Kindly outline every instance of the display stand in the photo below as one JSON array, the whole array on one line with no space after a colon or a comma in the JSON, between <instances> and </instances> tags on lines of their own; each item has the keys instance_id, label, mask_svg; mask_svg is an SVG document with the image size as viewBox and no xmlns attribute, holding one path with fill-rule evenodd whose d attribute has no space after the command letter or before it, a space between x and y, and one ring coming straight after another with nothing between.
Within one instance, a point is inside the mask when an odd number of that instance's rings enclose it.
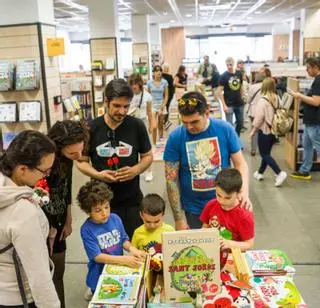
<instances>
[{"instance_id":1,"label":"display stand","mask_svg":"<svg viewBox=\"0 0 320 308\"><path fill-rule=\"evenodd\" d=\"M292 132L288 133L285 138L284 144L286 156L286 160L291 169L295 171L299 169L302 163L303 159L303 146L302 141L303 131L302 114L299 113L300 107L300 101L295 98L291 108L291 114L294 120L293 125ZM288 89L296 92L300 92L300 83L299 79L289 77L287 85ZM320 171L320 157L317 157L317 153L314 151L314 161L312 171Z\"/></svg>"},{"instance_id":2,"label":"display stand","mask_svg":"<svg viewBox=\"0 0 320 308\"><path fill-rule=\"evenodd\" d=\"M8 135L13 136L26 129L31 129L45 132L58 120L63 120L62 105L55 102L54 97L61 96L59 65L57 57L48 57L46 43L48 38L56 37L56 30L55 26L41 23L31 23L29 24L23 24L0 26L0 38L1 42L0 51L0 60L8 61L16 66L19 60L33 60L39 64L39 87L26 90L12 90L0 92L0 104L7 102L16 102L19 111L19 102L40 102L40 111L41 109L40 121L30 122L18 122L19 117L17 117L17 122L1 124L2 138L4 142Z\"/></svg>"},{"instance_id":3,"label":"display stand","mask_svg":"<svg viewBox=\"0 0 320 308\"><path fill-rule=\"evenodd\" d=\"M147 43L135 43L132 45L133 55L133 71L142 75L142 77L145 83L150 79L150 67L149 62L150 64L149 49L149 44Z\"/></svg>"},{"instance_id":4,"label":"display stand","mask_svg":"<svg viewBox=\"0 0 320 308\"><path fill-rule=\"evenodd\" d=\"M117 46L117 41L116 37L107 37L105 38L96 38L90 39L90 45L92 68L92 87L93 105L94 117L96 117L104 114L104 98L103 93L105 85L113 79L118 77L118 69ZM94 65L97 61L102 63L100 67Z\"/></svg>"}]
</instances>

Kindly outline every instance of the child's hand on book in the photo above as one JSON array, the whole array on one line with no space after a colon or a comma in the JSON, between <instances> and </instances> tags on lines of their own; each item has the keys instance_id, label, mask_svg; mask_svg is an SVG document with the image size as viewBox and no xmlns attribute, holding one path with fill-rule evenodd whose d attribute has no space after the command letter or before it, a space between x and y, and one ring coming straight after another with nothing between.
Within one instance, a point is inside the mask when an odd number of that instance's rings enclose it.
<instances>
[{"instance_id":1,"label":"child's hand on book","mask_svg":"<svg viewBox=\"0 0 320 308\"><path fill-rule=\"evenodd\" d=\"M146 253L143 251L137 249L136 247L132 246L131 245L129 252L130 250L131 255L136 258L142 262L143 262L146 256Z\"/></svg>"},{"instance_id":2,"label":"child's hand on book","mask_svg":"<svg viewBox=\"0 0 320 308\"><path fill-rule=\"evenodd\" d=\"M136 258L138 257L132 256L123 256L123 265L128 266L132 268L139 268L142 264L142 263L141 259Z\"/></svg>"},{"instance_id":3,"label":"child's hand on book","mask_svg":"<svg viewBox=\"0 0 320 308\"><path fill-rule=\"evenodd\" d=\"M229 244L231 244L229 240L223 239L225 238L220 237L220 246L221 250L224 250L231 249L231 245Z\"/></svg>"}]
</instances>

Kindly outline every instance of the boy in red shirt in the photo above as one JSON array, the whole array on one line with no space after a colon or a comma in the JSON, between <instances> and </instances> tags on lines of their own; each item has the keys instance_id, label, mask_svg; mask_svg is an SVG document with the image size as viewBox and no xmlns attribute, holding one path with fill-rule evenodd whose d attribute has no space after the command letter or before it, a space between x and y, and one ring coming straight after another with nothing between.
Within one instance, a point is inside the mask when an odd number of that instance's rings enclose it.
<instances>
[{"instance_id":1,"label":"boy in red shirt","mask_svg":"<svg viewBox=\"0 0 320 308\"><path fill-rule=\"evenodd\" d=\"M242 180L240 172L237 169L231 168L220 170L216 178L216 199L209 201L200 215L200 219L203 223L203 228L214 228L218 229L221 237L221 250L225 250L234 247L238 247L242 250L252 249L254 241L254 220L253 213L242 208L239 203L238 196L242 187Z\"/></svg>"}]
</instances>

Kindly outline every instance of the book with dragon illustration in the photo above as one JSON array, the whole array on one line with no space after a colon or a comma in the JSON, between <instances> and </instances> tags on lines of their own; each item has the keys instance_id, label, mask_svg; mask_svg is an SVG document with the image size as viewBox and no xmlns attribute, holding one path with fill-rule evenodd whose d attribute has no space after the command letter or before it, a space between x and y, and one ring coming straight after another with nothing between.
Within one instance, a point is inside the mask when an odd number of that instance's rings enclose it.
<instances>
[{"instance_id":1,"label":"book with dragon illustration","mask_svg":"<svg viewBox=\"0 0 320 308\"><path fill-rule=\"evenodd\" d=\"M219 234L217 230L213 229L202 229L198 230L192 230L168 232L162 234L163 263L164 283L166 302L190 302L197 294L201 292L205 299L211 299L220 289L220 249Z\"/></svg>"},{"instance_id":2,"label":"book with dragon illustration","mask_svg":"<svg viewBox=\"0 0 320 308\"><path fill-rule=\"evenodd\" d=\"M271 250L256 250L246 251L245 255L248 262L248 264L252 271L255 276L278 275L292 275L296 272L292 264L292 263L288 257L283 251L276 249Z\"/></svg>"},{"instance_id":3,"label":"book with dragon illustration","mask_svg":"<svg viewBox=\"0 0 320 308\"><path fill-rule=\"evenodd\" d=\"M133 305L137 302L138 294L139 289L141 280L141 276L137 275L106 275L102 274L99 279L95 292L92 299L91 303L110 304L114 304Z\"/></svg>"},{"instance_id":4,"label":"book with dragon illustration","mask_svg":"<svg viewBox=\"0 0 320 308\"><path fill-rule=\"evenodd\" d=\"M251 279L250 283L253 288L250 292L251 293L251 297L256 307L269 308L291 307L289 308L306 308L308 307L304 301L299 291L293 281L291 277L285 276L259 276Z\"/></svg>"}]
</instances>

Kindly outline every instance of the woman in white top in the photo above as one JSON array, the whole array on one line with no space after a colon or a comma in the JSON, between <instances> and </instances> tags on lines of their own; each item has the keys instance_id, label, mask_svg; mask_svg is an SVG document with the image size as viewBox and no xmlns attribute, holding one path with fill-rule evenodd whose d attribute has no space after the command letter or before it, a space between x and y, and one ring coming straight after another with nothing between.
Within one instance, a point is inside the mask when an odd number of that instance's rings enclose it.
<instances>
[{"instance_id":1,"label":"woman in white top","mask_svg":"<svg viewBox=\"0 0 320 308\"><path fill-rule=\"evenodd\" d=\"M254 178L258 180L263 180L265 171L268 165L274 171L276 175L275 182L275 186L281 186L287 177L287 173L281 170L275 160L271 155L271 151L276 139L275 135L272 134L271 130L273 119L275 113L275 109L278 108L279 103L279 98L276 93L276 86L274 80L271 78L265 78L262 84L261 91L261 97L256 107L253 123L253 128L250 137L254 136L257 131L258 133L258 145L261 158L261 163L259 169L254 174Z\"/></svg>"},{"instance_id":2,"label":"woman in white top","mask_svg":"<svg viewBox=\"0 0 320 308\"><path fill-rule=\"evenodd\" d=\"M143 84L144 84L142 76L139 74L132 74L129 78L129 85L133 91L134 95L131 101L130 106L129 114L142 120L145 124L148 130L149 134L151 133L154 128L155 124L152 111L152 106L153 106L151 94L147 91L144 90ZM145 173L145 179L147 182L152 181L153 177L152 170L151 166Z\"/></svg>"},{"instance_id":3,"label":"woman in white top","mask_svg":"<svg viewBox=\"0 0 320 308\"><path fill-rule=\"evenodd\" d=\"M155 125L152 130L153 144L156 145L157 141L157 134L159 131L159 138L162 139L163 137L163 131L164 117L165 109L168 99L168 82L162 78L162 69L160 65L155 65L153 69L153 80L149 80L147 84L148 90L152 96L153 102L153 107L152 107L154 115L155 121Z\"/></svg>"},{"instance_id":4,"label":"woman in white top","mask_svg":"<svg viewBox=\"0 0 320 308\"><path fill-rule=\"evenodd\" d=\"M50 173L55 158L56 146L48 137L36 131L27 130L20 133L11 143L6 151L0 157L0 307L33 308L60 308L60 303L51 277L49 262L49 256L46 242L49 232L49 226L47 218L34 197L34 190L29 187L34 187L38 181Z\"/></svg>"}]
</instances>

